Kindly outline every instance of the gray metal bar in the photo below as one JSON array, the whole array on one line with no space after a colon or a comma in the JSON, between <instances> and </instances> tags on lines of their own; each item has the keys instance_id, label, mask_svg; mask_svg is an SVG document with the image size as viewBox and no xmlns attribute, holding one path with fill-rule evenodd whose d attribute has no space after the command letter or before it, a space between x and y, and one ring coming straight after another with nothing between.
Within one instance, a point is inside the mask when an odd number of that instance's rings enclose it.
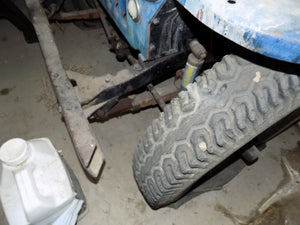
<instances>
[{"instance_id":1,"label":"gray metal bar","mask_svg":"<svg viewBox=\"0 0 300 225\"><path fill-rule=\"evenodd\" d=\"M95 137L83 112L72 85L68 79L62 65L57 47L47 18L38 0L25 0L27 6L29 10L35 30L37 34L42 52L46 63L51 81L62 110L62 114L74 145L78 157L82 165L89 175L95 178L99 175L102 165L104 161L104 157L100 146Z\"/></svg>"}]
</instances>

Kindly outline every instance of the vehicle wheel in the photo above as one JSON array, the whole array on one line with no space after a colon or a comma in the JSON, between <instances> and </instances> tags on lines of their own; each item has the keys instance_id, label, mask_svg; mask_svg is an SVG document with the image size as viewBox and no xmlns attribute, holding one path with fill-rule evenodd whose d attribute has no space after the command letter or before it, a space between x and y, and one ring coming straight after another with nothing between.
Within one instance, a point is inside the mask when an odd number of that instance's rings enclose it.
<instances>
[{"instance_id":1,"label":"vehicle wheel","mask_svg":"<svg viewBox=\"0 0 300 225\"><path fill-rule=\"evenodd\" d=\"M138 144L133 160L133 170L136 181L144 197L152 208L159 208L177 200L187 192L192 185L204 175L259 134L290 113L300 107L300 77L296 75L291 75L278 72L259 66L233 55L226 55L221 62L215 64L212 69L206 71L192 84L188 86L188 91L179 92L179 97L172 100L158 119L154 120Z\"/></svg>"}]
</instances>

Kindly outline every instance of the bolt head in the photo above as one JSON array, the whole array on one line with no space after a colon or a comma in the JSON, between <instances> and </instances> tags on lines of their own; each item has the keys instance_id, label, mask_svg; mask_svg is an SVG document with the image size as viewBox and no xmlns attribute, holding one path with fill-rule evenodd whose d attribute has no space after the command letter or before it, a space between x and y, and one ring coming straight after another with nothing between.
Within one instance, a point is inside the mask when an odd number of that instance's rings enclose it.
<instances>
[{"instance_id":1,"label":"bolt head","mask_svg":"<svg viewBox=\"0 0 300 225\"><path fill-rule=\"evenodd\" d=\"M108 83L112 80L111 79L109 75L108 74L105 78L105 82Z\"/></svg>"},{"instance_id":2,"label":"bolt head","mask_svg":"<svg viewBox=\"0 0 300 225\"><path fill-rule=\"evenodd\" d=\"M140 16L139 7L137 0L129 0L128 3L127 7L129 15L130 15L132 19L136 22L138 21Z\"/></svg>"}]
</instances>

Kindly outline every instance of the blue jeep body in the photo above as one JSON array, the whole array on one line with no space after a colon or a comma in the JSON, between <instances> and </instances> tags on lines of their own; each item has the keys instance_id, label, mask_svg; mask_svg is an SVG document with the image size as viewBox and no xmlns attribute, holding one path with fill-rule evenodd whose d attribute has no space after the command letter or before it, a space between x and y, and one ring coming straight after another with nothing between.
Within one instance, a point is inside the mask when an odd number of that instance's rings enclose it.
<instances>
[{"instance_id":1,"label":"blue jeep body","mask_svg":"<svg viewBox=\"0 0 300 225\"><path fill-rule=\"evenodd\" d=\"M294 63L300 63L300 1L296 0L278 0L274 1L264 0L224 0L220 1L212 0L135 0L139 7L140 12L140 17L138 21L134 21L129 14L127 8L129 0L100 0L102 4L132 47L140 52L142 57L147 60L150 60L179 51L184 43L184 38L177 43L175 43L179 37L179 33L184 33L184 26L186 22L180 21L178 13L178 8L182 6L201 22L216 32L241 46L258 53L277 59ZM173 30L168 38L173 39L170 43L165 39L154 38L163 32L156 33L155 28L158 24L166 24L167 20L169 25L162 29Z\"/></svg>"}]
</instances>

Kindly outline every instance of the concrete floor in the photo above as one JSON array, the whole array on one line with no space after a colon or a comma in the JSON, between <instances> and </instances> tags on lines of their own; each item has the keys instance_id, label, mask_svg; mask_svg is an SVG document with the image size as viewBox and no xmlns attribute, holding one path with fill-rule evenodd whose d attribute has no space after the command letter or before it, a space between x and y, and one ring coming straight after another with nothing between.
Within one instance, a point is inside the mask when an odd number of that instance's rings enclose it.
<instances>
[{"instance_id":1,"label":"concrete floor","mask_svg":"<svg viewBox=\"0 0 300 225\"><path fill-rule=\"evenodd\" d=\"M88 208L88 212L78 223L79 225L118 224L138 225L149 224L213 224L224 225L239 224L256 215L256 209L261 202L273 193L284 178L284 174L280 161L282 151L291 152L300 146L296 144L300 139L300 132L297 126L292 127L270 142L257 163L244 169L241 173L219 191L215 191L203 194L186 203L178 209L166 208L154 211L146 203L140 193L134 180L131 167L132 154L135 150L137 141L151 121L158 116L159 112L158 108L148 109L133 115L127 115L112 119L104 123L95 123L91 125L103 146L106 159L106 164L99 182L95 185L87 179L74 153L73 147L68 133L55 104L55 99L38 43L28 45L24 40L22 34L6 20L0 20L0 127L0 143L15 137L30 139L41 137L48 137L53 142L57 149L61 149L66 160L77 176L86 195ZM53 29L65 68L88 74L98 74L113 73L127 66L127 63L120 63L115 60L114 54L109 52L109 47L105 38L103 30L95 30L83 31L71 24L64 24L59 26L54 24ZM295 212L278 206L275 211L253 220L251 224L300 224Z\"/></svg>"}]
</instances>

